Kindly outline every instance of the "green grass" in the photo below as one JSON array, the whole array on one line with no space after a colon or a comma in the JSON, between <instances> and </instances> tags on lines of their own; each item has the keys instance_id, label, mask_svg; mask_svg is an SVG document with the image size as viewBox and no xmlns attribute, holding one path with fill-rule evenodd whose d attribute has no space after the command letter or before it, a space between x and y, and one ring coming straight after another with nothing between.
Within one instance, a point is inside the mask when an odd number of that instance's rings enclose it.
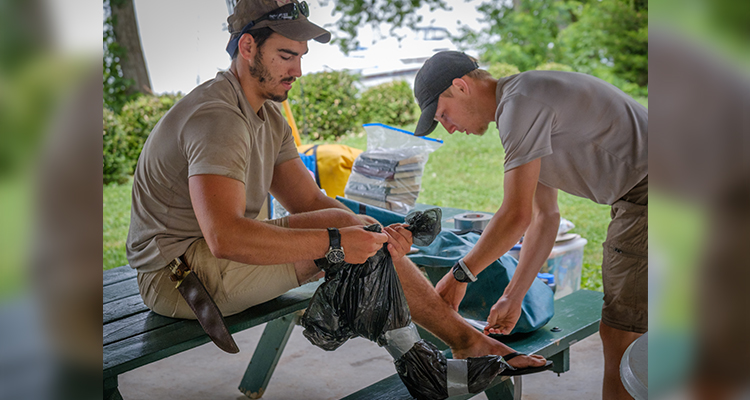
<instances>
[{"instance_id":1,"label":"green grass","mask_svg":"<svg viewBox=\"0 0 750 400\"><path fill-rule=\"evenodd\" d=\"M128 183L121 185L105 185L103 189L103 260L104 270L106 270L127 264L126 253L126 242L130 219L132 179Z\"/></svg>"}]
</instances>

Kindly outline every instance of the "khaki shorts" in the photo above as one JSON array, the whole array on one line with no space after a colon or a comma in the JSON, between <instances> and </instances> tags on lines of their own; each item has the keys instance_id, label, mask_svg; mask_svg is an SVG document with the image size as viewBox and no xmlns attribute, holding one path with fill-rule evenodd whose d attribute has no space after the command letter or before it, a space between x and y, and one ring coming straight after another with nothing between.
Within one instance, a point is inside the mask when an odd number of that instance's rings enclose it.
<instances>
[{"instance_id":1,"label":"khaki shorts","mask_svg":"<svg viewBox=\"0 0 750 400\"><path fill-rule=\"evenodd\" d=\"M604 303L602 311L602 322L611 327L629 332L642 333L648 331L648 208L646 191L645 204L637 204L623 199L613 203L611 211L612 220L609 225L604 245L602 271L604 295ZM640 195L639 202L644 203Z\"/></svg>"},{"instance_id":2,"label":"khaki shorts","mask_svg":"<svg viewBox=\"0 0 750 400\"><path fill-rule=\"evenodd\" d=\"M272 299L299 285L293 264L267 265L249 265L214 257L205 241L202 237L191 244L184 256L187 263L209 292L224 316L236 314L252 306ZM166 268L156 271L138 274L137 280L142 299L149 308L158 314L176 318L195 319L195 315L175 287L175 283L169 279L170 271ZM288 218L264 221L279 226L288 227Z\"/></svg>"}]
</instances>

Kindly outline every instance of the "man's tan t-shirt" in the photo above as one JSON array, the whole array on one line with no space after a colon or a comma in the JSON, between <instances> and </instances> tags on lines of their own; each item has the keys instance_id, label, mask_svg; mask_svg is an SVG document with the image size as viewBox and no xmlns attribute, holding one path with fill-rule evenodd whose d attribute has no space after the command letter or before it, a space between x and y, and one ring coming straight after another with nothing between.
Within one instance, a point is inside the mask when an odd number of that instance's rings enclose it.
<instances>
[{"instance_id":1,"label":"man's tan t-shirt","mask_svg":"<svg viewBox=\"0 0 750 400\"><path fill-rule=\"evenodd\" d=\"M173 259L183 254L191 243L203 236L191 204L187 179L192 175L209 174L225 176L245 183L246 199L245 217L256 218L271 186L274 166L298 157L291 130L276 104L267 100L261 108L260 116L251 108L236 77L230 71L221 71L212 79L199 86L173 106L156 125L146 141L134 174L130 228L127 241L127 257L131 266L141 272L155 271L164 267Z\"/></svg>"},{"instance_id":2,"label":"man's tan t-shirt","mask_svg":"<svg viewBox=\"0 0 750 400\"><path fill-rule=\"evenodd\" d=\"M529 71L500 79L496 91L497 108L495 116L505 154L505 172L541 157L540 183L603 204L613 204L648 175L648 110L616 87L602 80L585 74L555 71Z\"/></svg>"}]
</instances>

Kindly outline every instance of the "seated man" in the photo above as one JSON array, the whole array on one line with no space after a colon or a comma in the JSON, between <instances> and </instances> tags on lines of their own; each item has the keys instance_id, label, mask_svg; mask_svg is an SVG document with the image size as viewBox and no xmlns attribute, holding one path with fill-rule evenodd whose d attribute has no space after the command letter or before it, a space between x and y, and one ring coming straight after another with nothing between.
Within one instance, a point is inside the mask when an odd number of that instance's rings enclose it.
<instances>
[{"instance_id":1,"label":"seated man","mask_svg":"<svg viewBox=\"0 0 750 400\"><path fill-rule=\"evenodd\" d=\"M144 303L156 313L177 318L196 318L194 313L170 279L169 263L180 256L203 284L223 315L231 315L273 298L319 275L320 271L313 260L325 257L332 261L341 256L347 263L362 263L389 241L397 257L396 267L415 321L451 345L455 358L493 354L508 355L512 350L472 328L439 297L432 286L404 255L410 244L411 234L400 226L386 228L384 233L367 232L362 226L377 221L351 213L345 206L321 193L299 158L290 129L275 102L284 101L295 79L301 76L301 57L308 52L307 40L329 41L330 33L307 20L307 3L264 0L240 0L228 20L231 37L227 50L232 58L231 66L189 93L165 114L146 141L135 171L130 229L126 248L130 265L138 270L138 284ZM292 214L285 218L267 221L255 220L269 192ZM543 357L521 356L513 358L509 363L516 368L545 365Z\"/></svg>"}]
</instances>

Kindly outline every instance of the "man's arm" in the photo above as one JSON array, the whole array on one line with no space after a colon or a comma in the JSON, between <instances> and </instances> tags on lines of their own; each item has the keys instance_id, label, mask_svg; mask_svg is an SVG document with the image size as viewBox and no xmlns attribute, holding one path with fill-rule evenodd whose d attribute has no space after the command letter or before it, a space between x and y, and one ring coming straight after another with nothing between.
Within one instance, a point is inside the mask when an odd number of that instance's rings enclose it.
<instances>
[{"instance_id":1,"label":"man's arm","mask_svg":"<svg viewBox=\"0 0 750 400\"><path fill-rule=\"evenodd\" d=\"M534 196L536 191L541 163L541 159L536 159L530 162L506 172L504 179L504 198L500 208L483 232L478 242L464 258L464 262L475 277L490 264L507 252L512 246L516 244L529 226L532 218ZM456 281L450 272L435 286L443 299L456 310L464 296L467 284Z\"/></svg>"},{"instance_id":2,"label":"man's arm","mask_svg":"<svg viewBox=\"0 0 750 400\"><path fill-rule=\"evenodd\" d=\"M295 229L283 228L244 217L246 203L244 186L242 182L227 177L216 175L196 175L189 178L189 189L194 211L208 246L214 256L248 264L269 265L322 258L329 247L328 232L324 229ZM361 263L378 250L387 238L384 234L365 231L360 225L340 228L343 246L347 241L355 245L346 246L346 261L352 263Z\"/></svg>"},{"instance_id":3,"label":"man's arm","mask_svg":"<svg viewBox=\"0 0 750 400\"><path fill-rule=\"evenodd\" d=\"M520 316L522 303L525 296L542 265L548 257L554 244L559 226L560 216L557 201L557 190L542 184L538 183L534 197L532 221L525 235L518 265L512 278L498 302L491 308L485 333L500 334L509 334L516 324Z\"/></svg>"},{"instance_id":4,"label":"man's arm","mask_svg":"<svg viewBox=\"0 0 750 400\"><path fill-rule=\"evenodd\" d=\"M286 210L293 214L331 208L339 208L353 213L350 209L338 201L323 194L300 159L295 158L274 167L274 176L270 190L271 194L283 205ZM358 215L364 225L378 223L374 218L363 215Z\"/></svg>"},{"instance_id":5,"label":"man's arm","mask_svg":"<svg viewBox=\"0 0 750 400\"><path fill-rule=\"evenodd\" d=\"M535 194L537 190L541 159L537 159L506 172L504 179L504 197L500 208L483 232L477 243L463 260L472 272L476 276L490 264L506 253L518 242L530 225L533 215Z\"/></svg>"},{"instance_id":6,"label":"man's arm","mask_svg":"<svg viewBox=\"0 0 750 400\"><path fill-rule=\"evenodd\" d=\"M196 175L189 178L189 187L191 199L196 216L207 243L214 256L244 263L262 265L284 263L323 257L328 247L328 234L323 230L289 230L244 217L246 204L245 187L243 183L234 179L217 175Z\"/></svg>"}]
</instances>

